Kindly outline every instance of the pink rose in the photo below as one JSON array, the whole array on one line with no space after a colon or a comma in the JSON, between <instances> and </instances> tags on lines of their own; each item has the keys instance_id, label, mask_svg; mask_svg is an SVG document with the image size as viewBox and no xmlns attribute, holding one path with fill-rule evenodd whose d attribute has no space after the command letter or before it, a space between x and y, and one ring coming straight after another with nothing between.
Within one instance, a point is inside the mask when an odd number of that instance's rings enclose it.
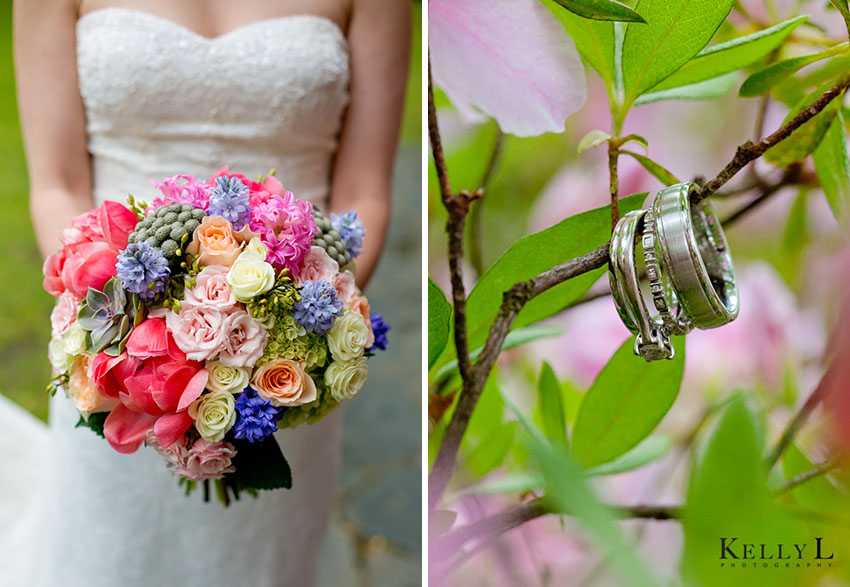
<instances>
[{"instance_id":1,"label":"pink rose","mask_svg":"<svg viewBox=\"0 0 850 587\"><path fill-rule=\"evenodd\" d=\"M197 439L192 446L188 448L188 440L184 437L166 448L162 447L155 435L149 432L145 443L153 448L164 457L172 474L183 476L190 480L197 481L221 478L224 474L235 472L232 461L236 454L235 446L227 442L210 443L201 438Z\"/></svg>"},{"instance_id":2,"label":"pink rose","mask_svg":"<svg viewBox=\"0 0 850 587\"><path fill-rule=\"evenodd\" d=\"M245 311L236 310L226 317L222 326L224 334L224 348L221 352L219 359L222 364L233 367L251 367L262 357L269 336L267 331Z\"/></svg>"},{"instance_id":3,"label":"pink rose","mask_svg":"<svg viewBox=\"0 0 850 587\"><path fill-rule=\"evenodd\" d=\"M169 312L165 318L168 329L172 334L177 345L186 355L190 360L201 361L214 358L224 349L224 325L227 314L216 308L211 307L186 305L182 307L179 313Z\"/></svg>"},{"instance_id":4,"label":"pink rose","mask_svg":"<svg viewBox=\"0 0 850 587\"><path fill-rule=\"evenodd\" d=\"M51 313L51 334L53 338L61 336L76 319L79 308L79 302L71 293L66 292L60 295Z\"/></svg>"},{"instance_id":5,"label":"pink rose","mask_svg":"<svg viewBox=\"0 0 850 587\"><path fill-rule=\"evenodd\" d=\"M366 297L358 295L353 295L348 302L344 302L344 308L359 314L363 319L367 327L368 332L366 348L371 347L374 343L374 334L372 328L370 313L370 306Z\"/></svg>"},{"instance_id":6,"label":"pink rose","mask_svg":"<svg viewBox=\"0 0 850 587\"><path fill-rule=\"evenodd\" d=\"M211 265L204 268L196 277L196 285L186 292L183 301L184 305L205 306L220 309L226 313L236 307L237 302L226 281L228 268L220 265Z\"/></svg>"},{"instance_id":7,"label":"pink rose","mask_svg":"<svg viewBox=\"0 0 850 587\"><path fill-rule=\"evenodd\" d=\"M299 273L299 282L325 280L332 284L339 273L339 266L337 262L330 257L322 247L312 246Z\"/></svg>"},{"instance_id":8,"label":"pink rose","mask_svg":"<svg viewBox=\"0 0 850 587\"><path fill-rule=\"evenodd\" d=\"M66 287L62 277L62 271L67 258L67 253L63 250L58 253L51 254L45 260L43 267L43 276L44 274L43 287L47 292L55 297L59 296L66 291Z\"/></svg>"},{"instance_id":9,"label":"pink rose","mask_svg":"<svg viewBox=\"0 0 850 587\"><path fill-rule=\"evenodd\" d=\"M70 252L62 268L62 280L66 288L79 299L84 298L89 287L101 291L108 280L116 275L116 266L119 250L104 242L88 242L77 246Z\"/></svg>"},{"instance_id":10,"label":"pink rose","mask_svg":"<svg viewBox=\"0 0 850 587\"><path fill-rule=\"evenodd\" d=\"M344 272L336 274L331 281L331 282L337 291L339 297L343 302L344 304L348 304L354 297L359 296L360 291L356 286L353 274L349 271L344 271Z\"/></svg>"}]
</instances>

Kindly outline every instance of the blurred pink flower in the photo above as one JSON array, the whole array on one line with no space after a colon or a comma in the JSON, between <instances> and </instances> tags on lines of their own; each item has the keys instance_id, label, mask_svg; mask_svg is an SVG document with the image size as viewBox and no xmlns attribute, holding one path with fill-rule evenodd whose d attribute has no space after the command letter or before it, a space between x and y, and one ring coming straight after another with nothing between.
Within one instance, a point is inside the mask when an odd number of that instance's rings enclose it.
<instances>
[{"instance_id":1,"label":"blurred pink flower","mask_svg":"<svg viewBox=\"0 0 850 587\"><path fill-rule=\"evenodd\" d=\"M504 132L520 136L533 136L549 132L563 132L566 118L581 106L586 96L585 78L582 65L574 44L562 26L542 3L536 0L432 0L429 5L429 32L431 65L434 83L443 89L459 112L470 118L480 118L476 109L494 118Z\"/></svg>"}]
</instances>

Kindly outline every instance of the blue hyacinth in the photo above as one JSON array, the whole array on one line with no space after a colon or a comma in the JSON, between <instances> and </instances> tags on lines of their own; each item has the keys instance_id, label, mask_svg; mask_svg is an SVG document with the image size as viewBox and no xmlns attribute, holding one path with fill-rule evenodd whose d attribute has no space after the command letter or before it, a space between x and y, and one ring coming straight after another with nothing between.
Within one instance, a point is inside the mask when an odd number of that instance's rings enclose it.
<instances>
[{"instance_id":1,"label":"blue hyacinth","mask_svg":"<svg viewBox=\"0 0 850 587\"><path fill-rule=\"evenodd\" d=\"M308 331L316 334L323 335L329 330L343 310L343 302L339 299L336 289L326 280L308 281L303 282L299 293L301 298L294 304L294 319Z\"/></svg>"},{"instance_id":2,"label":"blue hyacinth","mask_svg":"<svg viewBox=\"0 0 850 587\"><path fill-rule=\"evenodd\" d=\"M365 234L365 229L362 223L358 218L356 210L337 214L331 213L331 225L338 231L343 242L351 258L357 257L361 253L360 248L362 247Z\"/></svg>"},{"instance_id":3,"label":"blue hyacinth","mask_svg":"<svg viewBox=\"0 0 850 587\"><path fill-rule=\"evenodd\" d=\"M376 350L374 349L386 350L388 343L387 333L391 328L389 324L384 321L381 315L373 313L370 314L370 319L374 336L374 344L366 350L367 352Z\"/></svg>"},{"instance_id":4,"label":"blue hyacinth","mask_svg":"<svg viewBox=\"0 0 850 587\"><path fill-rule=\"evenodd\" d=\"M131 243L120 253L116 264L117 276L121 281L127 291L139 294L143 300L150 300L158 293L163 291L170 275L170 270L168 262L163 253L148 242L144 241L140 243Z\"/></svg>"},{"instance_id":5,"label":"blue hyacinth","mask_svg":"<svg viewBox=\"0 0 850 587\"><path fill-rule=\"evenodd\" d=\"M251 219L250 196L247 186L238 179L234 177L221 176L216 178L216 186L211 189L208 211L209 216L217 215L224 217L233 225L234 230L241 230Z\"/></svg>"},{"instance_id":6,"label":"blue hyacinth","mask_svg":"<svg viewBox=\"0 0 850 587\"><path fill-rule=\"evenodd\" d=\"M277 423L282 417L282 408L276 407L269 401L259 397L254 389L247 387L238 397L235 405L236 419L233 429L235 439L244 439L252 443L262 441L277 430Z\"/></svg>"}]
</instances>

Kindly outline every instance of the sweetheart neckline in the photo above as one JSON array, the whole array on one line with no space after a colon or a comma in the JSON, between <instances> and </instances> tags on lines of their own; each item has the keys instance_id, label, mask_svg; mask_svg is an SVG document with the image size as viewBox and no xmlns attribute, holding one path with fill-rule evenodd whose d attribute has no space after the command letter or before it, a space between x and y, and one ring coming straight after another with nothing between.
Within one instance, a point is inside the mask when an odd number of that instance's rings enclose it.
<instances>
[{"instance_id":1,"label":"sweetheart neckline","mask_svg":"<svg viewBox=\"0 0 850 587\"><path fill-rule=\"evenodd\" d=\"M312 20L330 25L342 39L346 41L345 34L338 23L326 16L311 14L293 14L256 20L218 35L210 37L202 34L189 27L171 19L148 12L139 10L115 6L110 6L90 11L80 16L76 21L79 23L95 15L111 12L116 12L134 15L164 23L207 43L214 43L259 26L277 22L302 19Z\"/></svg>"}]
</instances>

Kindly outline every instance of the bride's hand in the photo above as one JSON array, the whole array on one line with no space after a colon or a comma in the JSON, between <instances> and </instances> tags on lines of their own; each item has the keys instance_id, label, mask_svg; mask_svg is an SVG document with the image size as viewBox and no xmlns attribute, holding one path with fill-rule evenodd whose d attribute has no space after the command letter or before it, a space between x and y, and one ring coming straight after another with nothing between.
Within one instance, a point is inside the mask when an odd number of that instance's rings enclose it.
<instances>
[{"instance_id":1,"label":"bride's hand","mask_svg":"<svg viewBox=\"0 0 850 587\"><path fill-rule=\"evenodd\" d=\"M44 256L59 249L58 234L61 229L70 225L71 218L93 207L89 159L86 144L84 109L78 86L76 60L76 8L74 0L14 0L14 46L19 111L29 172L31 212L40 249Z\"/></svg>"},{"instance_id":2,"label":"bride's hand","mask_svg":"<svg viewBox=\"0 0 850 587\"><path fill-rule=\"evenodd\" d=\"M366 229L362 255L357 258L356 282L361 289L368 283L380 255L387 234L390 212L393 167L404 101L411 37L411 10L409 0L353 0L348 35L351 65L350 101L340 138L340 144L333 170L329 208L335 212L356 210Z\"/></svg>"}]
</instances>

